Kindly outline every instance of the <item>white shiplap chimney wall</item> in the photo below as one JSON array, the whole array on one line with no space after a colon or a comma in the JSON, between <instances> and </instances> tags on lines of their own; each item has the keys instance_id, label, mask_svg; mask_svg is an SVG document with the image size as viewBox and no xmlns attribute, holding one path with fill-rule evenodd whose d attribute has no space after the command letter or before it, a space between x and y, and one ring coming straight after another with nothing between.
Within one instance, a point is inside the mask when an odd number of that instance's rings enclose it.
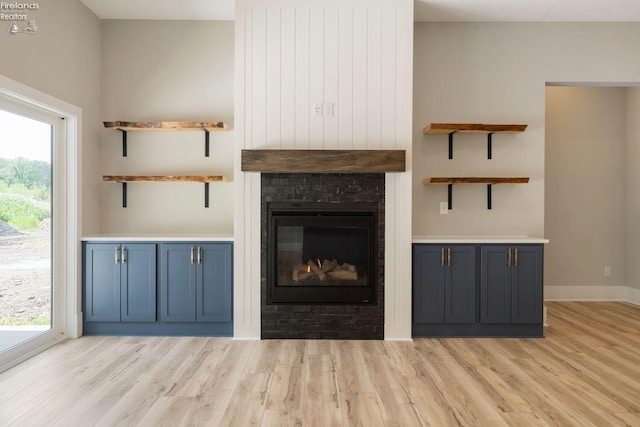
<instances>
[{"instance_id":1,"label":"white shiplap chimney wall","mask_svg":"<svg viewBox=\"0 0 640 427\"><path fill-rule=\"evenodd\" d=\"M238 339L260 338L260 174L240 172L240 150L245 149L406 149L407 172L386 174L385 237L385 339L411 339L411 181L413 48L413 0L274 0L267 2L256 0L238 0L236 13L235 170L234 336ZM333 106L333 115L315 116L312 111L312 104L322 104L325 110Z\"/></svg>"}]
</instances>

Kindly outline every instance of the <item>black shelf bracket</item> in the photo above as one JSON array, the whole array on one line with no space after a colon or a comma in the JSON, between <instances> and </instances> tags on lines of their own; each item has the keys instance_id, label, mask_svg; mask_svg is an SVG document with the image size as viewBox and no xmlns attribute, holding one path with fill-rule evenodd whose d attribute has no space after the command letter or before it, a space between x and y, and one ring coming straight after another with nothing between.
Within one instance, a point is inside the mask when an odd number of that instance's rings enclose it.
<instances>
[{"instance_id":1,"label":"black shelf bracket","mask_svg":"<svg viewBox=\"0 0 640 427\"><path fill-rule=\"evenodd\" d=\"M122 133L122 155L123 157L127 157L127 131L122 129L117 129L120 130Z\"/></svg>"},{"instance_id":2,"label":"black shelf bracket","mask_svg":"<svg viewBox=\"0 0 640 427\"><path fill-rule=\"evenodd\" d=\"M488 159L492 159L492 133L491 132L487 134L487 139Z\"/></svg>"},{"instance_id":3,"label":"black shelf bracket","mask_svg":"<svg viewBox=\"0 0 640 427\"><path fill-rule=\"evenodd\" d=\"M457 132L455 131L448 133L449 152L448 158L451 159L453 159L453 135Z\"/></svg>"},{"instance_id":4,"label":"black shelf bracket","mask_svg":"<svg viewBox=\"0 0 640 427\"><path fill-rule=\"evenodd\" d=\"M492 208L492 188L493 184L487 184L487 209L491 210ZM447 185L448 189L448 209L452 211L452 202L453 184L449 184Z\"/></svg>"},{"instance_id":5,"label":"black shelf bracket","mask_svg":"<svg viewBox=\"0 0 640 427\"><path fill-rule=\"evenodd\" d=\"M205 133L205 157L209 157L210 155L210 134L209 130L205 129L203 129Z\"/></svg>"},{"instance_id":6,"label":"black shelf bracket","mask_svg":"<svg viewBox=\"0 0 640 427\"><path fill-rule=\"evenodd\" d=\"M210 183L206 182L204 184L204 206L205 208L209 208L209 184Z\"/></svg>"},{"instance_id":7,"label":"black shelf bracket","mask_svg":"<svg viewBox=\"0 0 640 427\"><path fill-rule=\"evenodd\" d=\"M493 133L491 132L487 134L487 157L488 159L492 159L492 137ZM448 138L449 150L448 157L449 159L453 159L453 135L457 132L455 131L448 133Z\"/></svg>"},{"instance_id":8,"label":"black shelf bracket","mask_svg":"<svg viewBox=\"0 0 640 427\"><path fill-rule=\"evenodd\" d=\"M127 182L122 182L122 207L125 208L127 207Z\"/></svg>"}]
</instances>

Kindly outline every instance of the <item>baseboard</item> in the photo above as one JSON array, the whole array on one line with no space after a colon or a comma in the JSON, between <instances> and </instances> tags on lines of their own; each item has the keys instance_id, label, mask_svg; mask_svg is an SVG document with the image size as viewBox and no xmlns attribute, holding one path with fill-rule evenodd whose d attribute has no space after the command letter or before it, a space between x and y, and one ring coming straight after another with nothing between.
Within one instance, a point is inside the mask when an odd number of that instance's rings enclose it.
<instances>
[{"instance_id":1,"label":"baseboard","mask_svg":"<svg viewBox=\"0 0 640 427\"><path fill-rule=\"evenodd\" d=\"M640 289L638 289L627 287L627 297L624 301L640 306Z\"/></svg>"},{"instance_id":2,"label":"baseboard","mask_svg":"<svg viewBox=\"0 0 640 427\"><path fill-rule=\"evenodd\" d=\"M628 302L633 304L640 305L640 290L626 286L546 286L544 290L545 294L545 301L619 301Z\"/></svg>"}]
</instances>

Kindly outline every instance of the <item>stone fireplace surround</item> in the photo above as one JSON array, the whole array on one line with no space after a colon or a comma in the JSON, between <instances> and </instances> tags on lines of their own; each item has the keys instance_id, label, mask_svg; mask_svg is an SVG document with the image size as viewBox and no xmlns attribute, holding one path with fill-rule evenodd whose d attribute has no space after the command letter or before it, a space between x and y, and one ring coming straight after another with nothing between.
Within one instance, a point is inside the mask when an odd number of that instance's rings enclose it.
<instances>
[{"instance_id":1,"label":"stone fireplace surround","mask_svg":"<svg viewBox=\"0 0 640 427\"><path fill-rule=\"evenodd\" d=\"M261 178L261 338L269 339L384 339L384 243L385 173L262 173ZM372 305L341 304L267 304L267 206L269 202L303 203L308 202L337 203L378 203L378 258L377 301Z\"/></svg>"}]
</instances>

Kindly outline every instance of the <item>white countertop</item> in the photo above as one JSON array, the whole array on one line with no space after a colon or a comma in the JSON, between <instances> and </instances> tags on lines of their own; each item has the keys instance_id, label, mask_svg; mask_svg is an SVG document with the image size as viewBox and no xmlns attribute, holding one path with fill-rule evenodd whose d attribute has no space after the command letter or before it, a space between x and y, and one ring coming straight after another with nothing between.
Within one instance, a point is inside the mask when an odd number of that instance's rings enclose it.
<instances>
[{"instance_id":1,"label":"white countertop","mask_svg":"<svg viewBox=\"0 0 640 427\"><path fill-rule=\"evenodd\" d=\"M548 239L527 236L507 235L500 236L498 235L474 236L435 235L427 235L423 236L412 236L412 243L433 243L440 244L473 243L504 244L542 244L549 243Z\"/></svg>"},{"instance_id":2,"label":"white countertop","mask_svg":"<svg viewBox=\"0 0 640 427\"><path fill-rule=\"evenodd\" d=\"M181 241L216 242L233 242L234 240L233 236L228 234L214 235L138 235L92 235L84 236L80 239L83 241L100 242L155 242Z\"/></svg>"}]
</instances>

